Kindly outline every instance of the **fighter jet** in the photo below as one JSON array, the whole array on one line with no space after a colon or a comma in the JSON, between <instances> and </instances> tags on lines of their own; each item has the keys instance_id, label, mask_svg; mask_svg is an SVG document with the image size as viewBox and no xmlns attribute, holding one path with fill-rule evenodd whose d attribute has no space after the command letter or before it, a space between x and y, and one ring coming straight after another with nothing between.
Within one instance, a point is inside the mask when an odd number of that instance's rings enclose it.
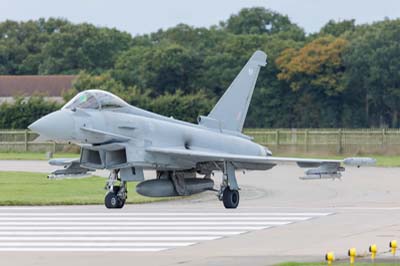
<instances>
[{"instance_id":1,"label":"fighter jet","mask_svg":"<svg viewBox=\"0 0 400 266\"><path fill-rule=\"evenodd\" d=\"M350 158L342 160L331 160L273 157L269 149L252 141L252 138L242 133L243 127L260 68L266 65L267 55L261 51L256 51L249 60L208 115L198 117L198 123L194 124L156 114L130 105L118 97L108 92L99 90L88 90L79 93L59 110L47 115L30 125L29 129L40 134L41 138L57 141L68 141L81 146L80 158L75 161L69 161L70 167L75 170L79 167L91 169L108 169L110 173L106 186L105 207L110 208L122 208L127 198L127 182L133 181L140 182L135 188L139 194L151 197L185 196L213 189L226 208L236 208L239 203L239 186L235 174L235 170L268 170L280 163L293 162L304 168L312 168L305 172L303 179L339 178L344 170L342 164L361 166L374 163L374 159L364 158ZM214 189L214 182L211 177L214 171L222 171L222 179L219 189ZM155 179L144 180L144 172L148 168L156 171Z\"/></svg>"}]
</instances>

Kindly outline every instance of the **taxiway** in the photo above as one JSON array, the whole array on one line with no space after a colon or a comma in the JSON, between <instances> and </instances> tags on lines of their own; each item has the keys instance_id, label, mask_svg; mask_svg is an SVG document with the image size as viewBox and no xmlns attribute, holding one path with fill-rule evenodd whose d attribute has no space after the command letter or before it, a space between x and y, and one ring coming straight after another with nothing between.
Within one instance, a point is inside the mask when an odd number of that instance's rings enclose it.
<instances>
[{"instance_id":1,"label":"taxiway","mask_svg":"<svg viewBox=\"0 0 400 266\"><path fill-rule=\"evenodd\" d=\"M393 239L400 239L400 217L399 168L347 168L342 181L319 180L303 181L298 179L303 170L291 165L281 165L269 171L239 174L238 181L242 188L240 207L236 210L225 210L213 193L207 192L202 195L181 200L138 205L129 205L121 210L108 210L101 206L14 207L0 207L0 264L17 265L105 265L131 263L139 265L271 265L281 261L304 260L321 260L327 251L334 251L339 256L345 257L348 248L356 247L359 252L367 251L369 244L376 243L381 250L387 249L388 242ZM46 162L32 163L32 169L27 163L19 161L8 162L0 161L0 169L15 170L23 168L27 171L47 171ZM146 172L147 178L153 173Z\"/></svg>"}]
</instances>

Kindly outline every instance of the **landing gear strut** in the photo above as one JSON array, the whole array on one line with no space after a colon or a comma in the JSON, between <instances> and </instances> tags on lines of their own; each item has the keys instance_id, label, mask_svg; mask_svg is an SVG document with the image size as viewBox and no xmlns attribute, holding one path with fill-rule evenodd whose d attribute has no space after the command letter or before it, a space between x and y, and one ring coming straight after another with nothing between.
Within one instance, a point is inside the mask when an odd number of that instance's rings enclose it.
<instances>
[{"instance_id":1,"label":"landing gear strut","mask_svg":"<svg viewBox=\"0 0 400 266\"><path fill-rule=\"evenodd\" d=\"M126 181L121 181L119 186L114 184L119 180L118 175L119 170L113 170L110 174L109 178L106 185L106 190L108 191L105 197L105 204L106 208L110 209L117 208L122 208L124 205L126 201L127 197L127 188Z\"/></svg>"},{"instance_id":2,"label":"landing gear strut","mask_svg":"<svg viewBox=\"0 0 400 266\"><path fill-rule=\"evenodd\" d=\"M236 179L235 173L235 169L232 163L230 162L224 162L223 174L221 187L218 193L218 198L222 201L225 208L237 208L238 206L240 197L239 196L239 188Z\"/></svg>"}]
</instances>

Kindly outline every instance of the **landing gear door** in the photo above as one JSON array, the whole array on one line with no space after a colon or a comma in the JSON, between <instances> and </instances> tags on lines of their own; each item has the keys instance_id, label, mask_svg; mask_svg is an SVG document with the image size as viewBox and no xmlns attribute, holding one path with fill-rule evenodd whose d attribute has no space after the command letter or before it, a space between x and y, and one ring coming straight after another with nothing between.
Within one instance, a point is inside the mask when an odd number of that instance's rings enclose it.
<instances>
[{"instance_id":1,"label":"landing gear door","mask_svg":"<svg viewBox=\"0 0 400 266\"><path fill-rule=\"evenodd\" d=\"M120 169L120 175L121 181L143 181L144 179L144 175L143 168L139 167L127 167L129 168L124 168Z\"/></svg>"},{"instance_id":2,"label":"landing gear door","mask_svg":"<svg viewBox=\"0 0 400 266\"><path fill-rule=\"evenodd\" d=\"M135 164L135 163L139 164L145 162L145 154L146 156L145 149L145 143L143 140L133 139L132 139L129 144L130 145L126 145L126 151L127 161L130 163Z\"/></svg>"}]
</instances>

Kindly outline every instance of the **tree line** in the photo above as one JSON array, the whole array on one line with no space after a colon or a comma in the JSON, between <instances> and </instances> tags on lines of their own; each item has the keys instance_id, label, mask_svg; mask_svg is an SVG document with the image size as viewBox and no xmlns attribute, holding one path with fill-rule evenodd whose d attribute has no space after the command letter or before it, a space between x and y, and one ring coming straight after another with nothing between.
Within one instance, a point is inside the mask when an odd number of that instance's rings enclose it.
<instances>
[{"instance_id":1,"label":"tree line","mask_svg":"<svg viewBox=\"0 0 400 266\"><path fill-rule=\"evenodd\" d=\"M207 114L254 51L259 49L268 53L268 65L261 70L246 121L245 127L278 127L293 128L316 127L324 128L335 127L398 127L400 110L400 19L385 20L369 24L357 25L354 20L330 21L316 33L308 34L286 16L264 8L244 8L237 14L231 15L228 19L208 28L198 28L180 24L172 28L143 35L132 36L128 33L113 29L95 26L87 23L75 24L63 19L50 18L24 22L8 21L0 23L0 74L14 75L59 74L79 74L73 89L64 95L66 101L79 91L94 88L108 90L120 96L131 104L177 118L193 122L199 114ZM0 128L23 128L40 115L60 107L36 99L0 105Z\"/></svg>"}]
</instances>

